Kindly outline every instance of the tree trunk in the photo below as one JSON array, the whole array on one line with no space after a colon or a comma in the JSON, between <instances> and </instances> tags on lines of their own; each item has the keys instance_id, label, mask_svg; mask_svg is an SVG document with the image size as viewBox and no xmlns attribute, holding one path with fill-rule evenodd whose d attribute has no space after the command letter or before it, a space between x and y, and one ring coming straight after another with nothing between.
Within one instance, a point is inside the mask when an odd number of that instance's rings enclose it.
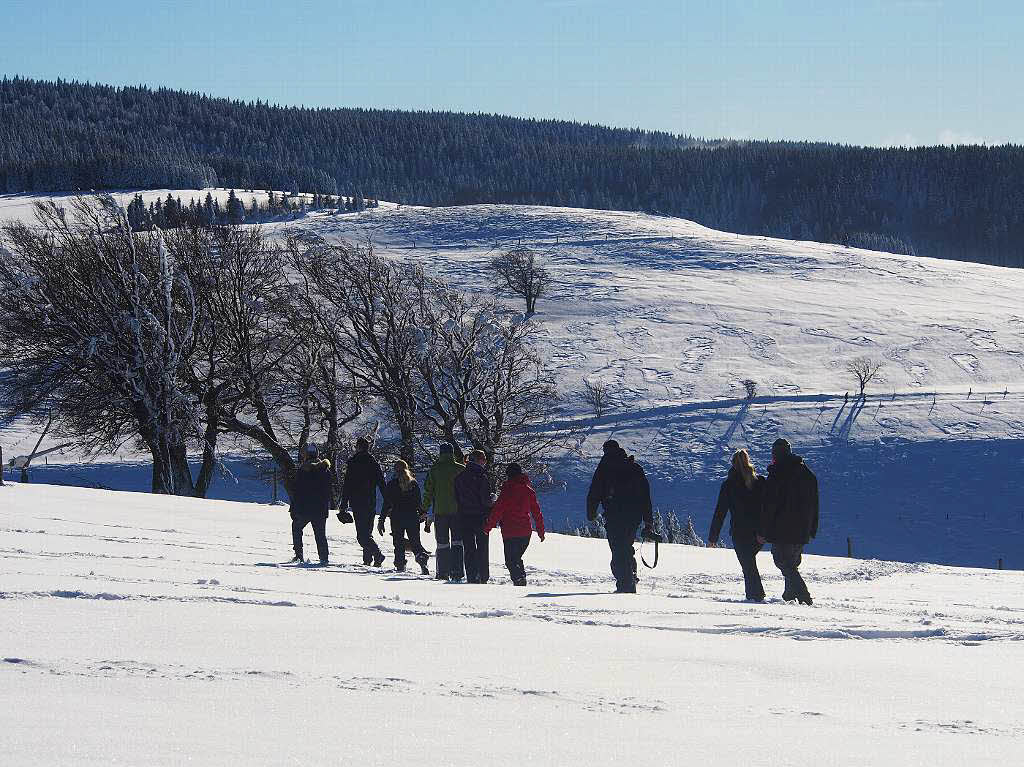
<instances>
[{"instance_id":1,"label":"tree trunk","mask_svg":"<svg viewBox=\"0 0 1024 767\"><path fill-rule=\"evenodd\" d=\"M216 394L212 392L208 392L205 398L207 424L204 433L202 461L195 485L194 492L195 497L205 498L212 480L216 461L216 445L219 432L219 419Z\"/></svg>"},{"instance_id":2,"label":"tree trunk","mask_svg":"<svg viewBox=\"0 0 1024 767\"><path fill-rule=\"evenodd\" d=\"M195 489L184 443L179 441L171 441L164 439L157 439L149 443L151 454L153 458L152 493L186 496L194 495Z\"/></svg>"}]
</instances>

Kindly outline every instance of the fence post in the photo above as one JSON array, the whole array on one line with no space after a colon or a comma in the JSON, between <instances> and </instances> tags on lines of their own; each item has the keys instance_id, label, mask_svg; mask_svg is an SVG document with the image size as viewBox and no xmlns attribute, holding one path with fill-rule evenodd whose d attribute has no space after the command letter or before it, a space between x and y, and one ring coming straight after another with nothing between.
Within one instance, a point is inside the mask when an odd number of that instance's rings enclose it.
<instances>
[{"instance_id":1,"label":"fence post","mask_svg":"<svg viewBox=\"0 0 1024 767\"><path fill-rule=\"evenodd\" d=\"M852 538L848 536L847 541L847 556L851 559L853 556Z\"/></svg>"},{"instance_id":2,"label":"fence post","mask_svg":"<svg viewBox=\"0 0 1024 767\"><path fill-rule=\"evenodd\" d=\"M1000 558L997 561L997 569L1002 571L1003 567L1003 560L1004 559Z\"/></svg>"},{"instance_id":3,"label":"fence post","mask_svg":"<svg viewBox=\"0 0 1024 767\"><path fill-rule=\"evenodd\" d=\"M273 502L276 503L278 502L278 487L277 472L276 468L272 470L273 490Z\"/></svg>"}]
</instances>

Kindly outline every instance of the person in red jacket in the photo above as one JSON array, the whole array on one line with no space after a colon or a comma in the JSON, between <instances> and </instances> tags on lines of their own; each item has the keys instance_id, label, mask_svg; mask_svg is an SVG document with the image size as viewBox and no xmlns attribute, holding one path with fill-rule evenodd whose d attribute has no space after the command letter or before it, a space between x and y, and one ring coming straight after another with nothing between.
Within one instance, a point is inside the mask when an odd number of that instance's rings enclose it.
<instances>
[{"instance_id":1,"label":"person in red jacket","mask_svg":"<svg viewBox=\"0 0 1024 767\"><path fill-rule=\"evenodd\" d=\"M506 566L515 586L525 586L527 582L523 556L529 544L532 533L531 516L541 542L545 541L544 521L535 492L522 468L513 462L506 469L507 478L484 526L485 535L497 526L501 526Z\"/></svg>"}]
</instances>

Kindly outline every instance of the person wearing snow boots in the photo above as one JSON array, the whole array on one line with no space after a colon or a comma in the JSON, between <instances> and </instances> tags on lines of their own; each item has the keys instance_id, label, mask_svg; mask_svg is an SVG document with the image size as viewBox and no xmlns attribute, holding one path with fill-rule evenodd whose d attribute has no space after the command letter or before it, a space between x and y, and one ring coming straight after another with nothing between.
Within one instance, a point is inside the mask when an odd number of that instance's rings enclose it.
<instances>
[{"instance_id":1,"label":"person wearing snow boots","mask_svg":"<svg viewBox=\"0 0 1024 767\"><path fill-rule=\"evenodd\" d=\"M331 462L326 459L320 460L317 445L308 443L300 452L300 463L295 473L290 490L290 514L292 522L291 526L294 555L292 562L299 563L304 562L303 551L303 533L306 525L311 524L316 542L320 562L323 566L328 563L329 552L326 531L326 523L331 500Z\"/></svg>"},{"instance_id":2,"label":"person wearing snow boots","mask_svg":"<svg viewBox=\"0 0 1024 767\"><path fill-rule=\"evenodd\" d=\"M716 545L726 514L730 515L730 533L735 553L744 577L746 600L762 602L766 596L756 562L756 555L762 547L757 538L764 488L764 478L757 475L747 450L743 449L735 452L732 457L731 467L726 480L722 483L708 538L708 546Z\"/></svg>"},{"instance_id":3,"label":"person wearing snow boots","mask_svg":"<svg viewBox=\"0 0 1024 767\"><path fill-rule=\"evenodd\" d=\"M487 583L489 579L489 537L484 531L484 525L493 503L488 476L486 470L487 459L483 451L475 449L470 453L466 468L455 479L454 485L457 509L457 521L463 545L466 580L470 583Z\"/></svg>"},{"instance_id":4,"label":"person wearing snow boots","mask_svg":"<svg viewBox=\"0 0 1024 767\"><path fill-rule=\"evenodd\" d=\"M798 600L801 604L812 605L812 599L806 584L799 572L803 549L817 534L819 517L818 483L814 474L800 456L793 454L789 441L779 438L772 444L772 460L765 483L764 494L757 539L759 543L771 542L773 559L785 579L783 601Z\"/></svg>"},{"instance_id":5,"label":"person wearing snow boots","mask_svg":"<svg viewBox=\"0 0 1024 767\"><path fill-rule=\"evenodd\" d=\"M429 555L421 543L419 530L421 495L420 489L406 462L400 459L395 462L394 477L386 484L382 493L383 502L378 525L378 531L383 537L385 519L390 516L394 553L395 570L404 572L406 565L406 547L411 550L424 575L429 575L427 564Z\"/></svg>"},{"instance_id":6,"label":"person wearing snow boots","mask_svg":"<svg viewBox=\"0 0 1024 767\"><path fill-rule=\"evenodd\" d=\"M587 497L587 520L596 521L599 506L603 506L605 526L611 554L611 570L616 582L616 593L636 593L637 578L634 545L640 523L644 523L643 534L645 538L655 536L650 489L649 483L642 468L615 440L609 440L603 444L603 455L594 473Z\"/></svg>"},{"instance_id":7,"label":"person wearing snow boots","mask_svg":"<svg viewBox=\"0 0 1024 767\"><path fill-rule=\"evenodd\" d=\"M432 515L426 521L425 531L429 532L432 523L436 542L436 556L435 579L461 581L464 576L464 551L457 519L457 508L455 496L455 479L465 468L464 464L456 460L452 443L442 443L439 448L439 455L427 475L421 507L424 513Z\"/></svg>"},{"instance_id":8,"label":"person wearing snow boots","mask_svg":"<svg viewBox=\"0 0 1024 767\"><path fill-rule=\"evenodd\" d=\"M500 526L503 540L506 567L515 586L525 586L527 582L523 556L532 537L531 516L540 541L545 541L544 520L533 488L528 477L517 463L511 463L506 470L507 478L493 507L484 524L483 531L486 536L496 526Z\"/></svg>"},{"instance_id":9,"label":"person wearing snow boots","mask_svg":"<svg viewBox=\"0 0 1024 767\"><path fill-rule=\"evenodd\" d=\"M376 497L378 488L383 492L385 485L384 475L379 464L369 451L370 444L367 439L361 437L355 442L356 453L347 461L340 506L343 511L349 505L354 518L358 542L362 548L363 564L380 568L385 558L373 537L373 522L376 509Z\"/></svg>"}]
</instances>

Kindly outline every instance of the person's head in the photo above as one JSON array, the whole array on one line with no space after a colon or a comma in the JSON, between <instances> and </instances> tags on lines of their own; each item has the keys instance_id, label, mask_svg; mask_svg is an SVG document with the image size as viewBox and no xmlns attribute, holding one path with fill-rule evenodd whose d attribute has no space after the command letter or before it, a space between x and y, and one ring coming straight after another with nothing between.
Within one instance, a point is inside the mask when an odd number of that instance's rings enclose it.
<instances>
[{"instance_id":1,"label":"person's head","mask_svg":"<svg viewBox=\"0 0 1024 767\"><path fill-rule=\"evenodd\" d=\"M474 448L469 455L469 460L481 466L486 466L487 460L485 453L481 450Z\"/></svg>"},{"instance_id":2,"label":"person's head","mask_svg":"<svg viewBox=\"0 0 1024 767\"><path fill-rule=\"evenodd\" d=\"M732 467L741 477L748 488L752 486L753 482L757 475L747 449L740 449L733 454L731 463Z\"/></svg>"},{"instance_id":3,"label":"person's head","mask_svg":"<svg viewBox=\"0 0 1024 767\"><path fill-rule=\"evenodd\" d=\"M603 445L603 452L605 455L614 454L620 451L621 447L617 441L613 439L608 439Z\"/></svg>"},{"instance_id":4,"label":"person's head","mask_svg":"<svg viewBox=\"0 0 1024 767\"><path fill-rule=\"evenodd\" d=\"M512 480L523 475L522 467L517 463L510 463L506 468L506 475L507 479Z\"/></svg>"},{"instance_id":5,"label":"person's head","mask_svg":"<svg viewBox=\"0 0 1024 767\"><path fill-rule=\"evenodd\" d=\"M401 459L396 459L394 466L394 473L400 487L404 492L414 481L414 477L407 462Z\"/></svg>"},{"instance_id":6,"label":"person's head","mask_svg":"<svg viewBox=\"0 0 1024 767\"><path fill-rule=\"evenodd\" d=\"M439 455L443 457L446 456L454 456L454 447L452 443L444 442L439 445Z\"/></svg>"},{"instance_id":7,"label":"person's head","mask_svg":"<svg viewBox=\"0 0 1024 767\"><path fill-rule=\"evenodd\" d=\"M356 452L367 452L370 448L370 444L368 440L364 437L360 437L355 441L355 446Z\"/></svg>"},{"instance_id":8,"label":"person's head","mask_svg":"<svg viewBox=\"0 0 1024 767\"><path fill-rule=\"evenodd\" d=\"M318 446L314 443L307 443L301 452L300 460L301 462L314 461L318 459L319 455Z\"/></svg>"},{"instance_id":9,"label":"person's head","mask_svg":"<svg viewBox=\"0 0 1024 767\"><path fill-rule=\"evenodd\" d=\"M772 459L777 462L791 455L792 451L790 443L785 438L779 438L772 444Z\"/></svg>"}]
</instances>

